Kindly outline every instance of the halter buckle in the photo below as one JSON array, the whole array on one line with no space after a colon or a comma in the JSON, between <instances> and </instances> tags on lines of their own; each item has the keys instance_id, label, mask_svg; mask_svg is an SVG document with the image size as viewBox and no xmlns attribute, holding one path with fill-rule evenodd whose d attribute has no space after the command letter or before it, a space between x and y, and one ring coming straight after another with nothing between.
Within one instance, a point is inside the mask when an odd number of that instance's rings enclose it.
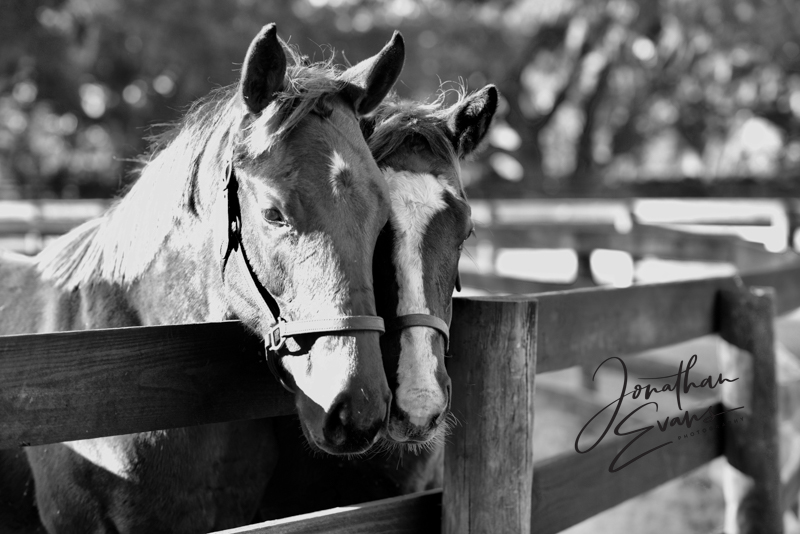
<instances>
[{"instance_id":1,"label":"halter buckle","mask_svg":"<svg viewBox=\"0 0 800 534\"><path fill-rule=\"evenodd\" d=\"M281 328L285 321L283 318L279 318L277 323L269 329L268 338L267 350L277 352L285 345L286 337L281 333Z\"/></svg>"}]
</instances>

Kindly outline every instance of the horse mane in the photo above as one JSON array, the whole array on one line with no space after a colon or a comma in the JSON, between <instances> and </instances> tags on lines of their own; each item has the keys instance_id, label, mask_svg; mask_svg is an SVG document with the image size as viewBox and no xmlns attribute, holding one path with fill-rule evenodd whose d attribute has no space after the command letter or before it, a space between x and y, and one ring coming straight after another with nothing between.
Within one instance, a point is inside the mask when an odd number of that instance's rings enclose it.
<instances>
[{"instance_id":1,"label":"horse mane","mask_svg":"<svg viewBox=\"0 0 800 534\"><path fill-rule=\"evenodd\" d=\"M426 140L435 156L451 161L457 166L458 158L446 126L450 117L449 107L444 106L448 92L455 92L458 97L457 105L466 99L468 95L463 85L458 84L455 89L441 90L433 102L423 102L401 99L395 94L385 99L371 116L361 121L362 132L367 140L368 145L379 167L385 167L387 159L396 152L408 137L416 135Z\"/></svg>"},{"instance_id":2,"label":"horse mane","mask_svg":"<svg viewBox=\"0 0 800 534\"><path fill-rule=\"evenodd\" d=\"M199 219L198 209L201 205L198 188L220 183L224 173L226 147L233 141L235 129L240 127L242 105L238 96L238 83L215 90L195 103L177 124L163 133L150 139L150 151L143 159L139 177L127 193L101 217L87 222L54 241L36 257L37 266L43 277L59 287L72 290L83 284L99 280L126 285L136 280L146 271L170 234L186 217ZM284 44L288 64L283 89L266 108L244 131L241 140L251 157L270 150L311 112L325 107L327 97L341 91L343 83L338 77L340 69L332 64L332 59L312 64L294 48ZM220 180L200 180L202 162L204 171L219 174ZM212 150L210 168L205 161L207 150Z\"/></svg>"}]
</instances>

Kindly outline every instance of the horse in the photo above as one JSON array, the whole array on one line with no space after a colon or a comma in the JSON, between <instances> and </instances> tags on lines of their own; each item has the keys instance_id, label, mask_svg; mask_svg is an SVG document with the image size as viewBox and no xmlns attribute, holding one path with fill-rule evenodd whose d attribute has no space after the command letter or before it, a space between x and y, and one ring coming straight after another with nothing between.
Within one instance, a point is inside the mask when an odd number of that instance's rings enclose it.
<instances>
[{"instance_id":1,"label":"horse","mask_svg":"<svg viewBox=\"0 0 800 534\"><path fill-rule=\"evenodd\" d=\"M103 216L74 229L31 259L4 255L0 267L0 333L39 332L238 319L264 340L281 380L293 390L303 432L310 447L333 454L363 453L378 440L389 410L391 394L382 368L378 335L384 326L375 309L371 264L375 242L389 215L387 187L360 131L357 119L373 111L389 92L403 67L404 43L398 32L378 54L342 72L330 63L311 64L279 39L274 23L263 27L247 49L238 84L212 93L193 107L176 128L158 138L136 184ZM204 532L250 522L277 458L270 426L259 420L184 428L26 448L41 521L48 532Z\"/></svg>"},{"instance_id":2,"label":"horse","mask_svg":"<svg viewBox=\"0 0 800 534\"><path fill-rule=\"evenodd\" d=\"M458 102L447 108L442 97L430 104L396 99L384 101L373 115L361 120L362 131L390 187L391 215L377 241L373 264L377 310L387 323L387 332L380 338L385 370L394 395L388 434L380 444L380 450L361 458L324 457L303 446L295 418L275 418L274 422L281 460L267 487L261 507L262 520L273 519L405 494L442 486L444 439L447 431L450 388L444 361L448 345L453 289L460 290L458 263L464 241L474 232L470 213L460 176L460 161L473 153L486 135L497 107L498 92L491 84L470 95L461 90ZM397 318L420 313L407 320Z\"/></svg>"}]
</instances>

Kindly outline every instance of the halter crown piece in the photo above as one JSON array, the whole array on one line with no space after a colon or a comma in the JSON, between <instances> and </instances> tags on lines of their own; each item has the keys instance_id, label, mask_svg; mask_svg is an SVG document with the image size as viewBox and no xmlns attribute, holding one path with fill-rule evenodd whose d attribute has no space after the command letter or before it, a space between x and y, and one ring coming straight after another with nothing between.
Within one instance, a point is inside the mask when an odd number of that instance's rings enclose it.
<instances>
[{"instance_id":1,"label":"halter crown piece","mask_svg":"<svg viewBox=\"0 0 800 534\"><path fill-rule=\"evenodd\" d=\"M327 319L314 319L294 321L286 321L281 315L278 303L265 287L261 284L248 261L244 250L241 231L242 227L240 206L238 196L238 182L235 175L233 160L235 142L231 141L226 156L226 166L222 192L223 200L227 205L227 238L221 249L221 271L223 280L228 259L233 252L240 269L249 274L249 280L247 284L254 299L274 322L264 342L267 363L275 378L290 392L294 393L294 389L288 385L280 369L279 360L287 339L302 334L343 332L347 331L368 330L385 333L384 321L381 317L368 315L339 316Z\"/></svg>"}]
</instances>

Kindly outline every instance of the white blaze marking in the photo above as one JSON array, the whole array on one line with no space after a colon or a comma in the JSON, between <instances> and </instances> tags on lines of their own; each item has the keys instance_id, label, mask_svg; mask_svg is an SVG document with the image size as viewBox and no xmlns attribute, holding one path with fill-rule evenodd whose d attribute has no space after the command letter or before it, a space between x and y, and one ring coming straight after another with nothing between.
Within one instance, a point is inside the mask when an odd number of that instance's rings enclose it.
<instances>
[{"instance_id":1,"label":"white blaze marking","mask_svg":"<svg viewBox=\"0 0 800 534\"><path fill-rule=\"evenodd\" d=\"M383 173L390 187L391 219L395 233L393 256L399 289L397 314L432 313L425 298L422 250L424 236L430 222L436 214L448 207L443 196L445 190L455 191L429 174L419 174L388 169ZM432 349L435 336L440 335L429 327L411 327L404 330L401 336L401 349L398 368L398 387L396 398L398 407L408 414L411 423L420 426L428 423L431 416L440 414L446 407L446 397L435 376L438 363Z\"/></svg>"},{"instance_id":2,"label":"white blaze marking","mask_svg":"<svg viewBox=\"0 0 800 534\"><path fill-rule=\"evenodd\" d=\"M330 173L329 180L335 195L340 196L342 192L341 189L342 183L340 179L341 174L349 170L349 166L340 153L335 150L331 153L330 162Z\"/></svg>"},{"instance_id":3,"label":"white blaze marking","mask_svg":"<svg viewBox=\"0 0 800 534\"><path fill-rule=\"evenodd\" d=\"M340 394L345 391L353 373L353 361L356 348L354 339L346 336L327 336L324 340L316 341L323 344L319 351L324 351L326 357L314 359L312 367L310 358L302 357L291 357L283 358L281 363L291 374L298 388L310 399L327 413L331 410Z\"/></svg>"}]
</instances>

